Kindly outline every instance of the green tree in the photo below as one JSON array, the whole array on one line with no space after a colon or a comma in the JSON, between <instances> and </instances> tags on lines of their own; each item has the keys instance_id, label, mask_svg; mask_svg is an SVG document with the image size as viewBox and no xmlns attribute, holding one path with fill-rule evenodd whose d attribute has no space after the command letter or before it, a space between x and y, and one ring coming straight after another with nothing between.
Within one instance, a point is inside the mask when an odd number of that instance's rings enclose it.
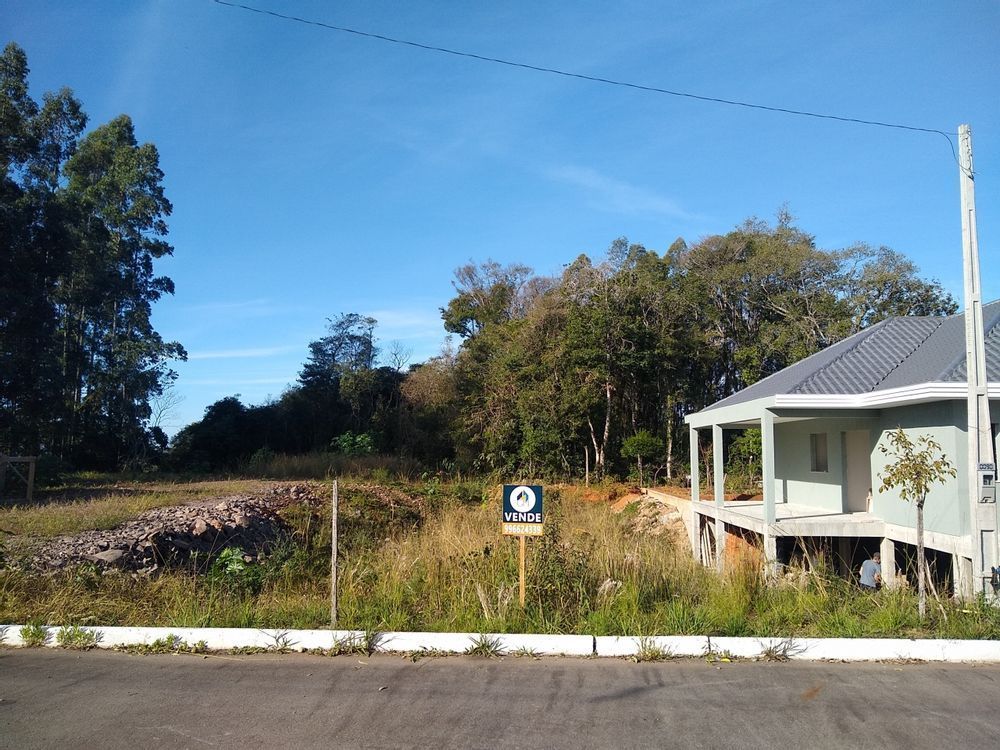
<instances>
[{"instance_id":1,"label":"green tree","mask_svg":"<svg viewBox=\"0 0 1000 750\"><path fill-rule=\"evenodd\" d=\"M522 291L532 272L529 267L518 264L503 266L491 259L481 264L470 263L456 269L453 284L457 294L441 312L446 330L466 338L474 336L488 325L503 323L520 316L523 311Z\"/></svg>"},{"instance_id":2,"label":"green tree","mask_svg":"<svg viewBox=\"0 0 1000 750\"><path fill-rule=\"evenodd\" d=\"M459 429L460 399L458 389L456 355L450 346L446 346L441 354L411 368L401 385L403 426L400 432L400 450L423 460L434 462L455 458L455 437Z\"/></svg>"},{"instance_id":3,"label":"green tree","mask_svg":"<svg viewBox=\"0 0 1000 750\"><path fill-rule=\"evenodd\" d=\"M663 441L644 429L625 439L622 445L622 456L626 458L636 458L637 466L640 486L643 484L643 459L662 455L664 448Z\"/></svg>"},{"instance_id":4,"label":"green tree","mask_svg":"<svg viewBox=\"0 0 1000 750\"><path fill-rule=\"evenodd\" d=\"M65 306L65 341L75 340L79 347L74 356L85 365L76 367L71 387L72 421L83 428L69 437L76 453L95 463L118 465L141 462L145 441L145 426L152 412L148 402L176 377L168 365L171 359L186 359L184 348L177 342L165 342L151 324L152 305L164 295L175 292L172 280L154 273L154 261L172 254L173 249L164 239L167 233L166 218L173 209L164 194L158 152L153 144L138 144L130 117L123 115L85 135L63 169L67 180L66 193L81 213L77 252L82 260L72 269Z\"/></svg>"},{"instance_id":5,"label":"green tree","mask_svg":"<svg viewBox=\"0 0 1000 750\"><path fill-rule=\"evenodd\" d=\"M346 373L373 369L378 355L378 349L375 343L374 332L378 322L374 318L354 313L342 313L335 318L327 320L327 335L309 344L309 356L299 376L300 383L307 388L338 388L340 380Z\"/></svg>"},{"instance_id":6,"label":"green tree","mask_svg":"<svg viewBox=\"0 0 1000 750\"><path fill-rule=\"evenodd\" d=\"M41 106L29 97L27 57L17 45L9 44L0 56L0 247L4 270L0 277L0 446L4 452L34 452L44 449L85 463L109 468L141 460L163 437L151 431L149 402L174 377L166 363L185 354L179 344L164 342L150 324L151 305L163 294L174 292L171 280L153 275L154 261L173 251L163 239L171 204L164 197L156 147L136 142L131 121L124 115L80 138L87 121L80 105L68 89L44 96Z\"/></svg>"},{"instance_id":7,"label":"green tree","mask_svg":"<svg viewBox=\"0 0 1000 750\"><path fill-rule=\"evenodd\" d=\"M709 381L715 386L709 400L725 397L821 349L847 333L836 325L844 319L846 311L837 294L840 267L836 256L818 249L813 238L793 225L791 216L782 210L775 228L753 218L726 235L706 238L683 253L681 260L686 270L687 294L701 311L697 324L708 333L707 342L714 350L714 366Z\"/></svg>"},{"instance_id":8,"label":"green tree","mask_svg":"<svg viewBox=\"0 0 1000 750\"><path fill-rule=\"evenodd\" d=\"M60 167L72 151L87 119L68 90L46 95L40 107L29 95L27 58L22 48L10 43L0 55L0 199L0 300L0 429L0 453L34 453L51 442L49 431L59 423L61 388L59 353L55 340L59 311L56 298L66 268L71 259L70 208L60 187Z\"/></svg>"},{"instance_id":9,"label":"green tree","mask_svg":"<svg viewBox=\"0 0 1000 750\"><path fill-rule=\"evenodd\" d=\"M937 282L920 280L915 264L891 249L859 245L844 251L829 251L818 248L813 237L794 225L792 216L782 207L774 227L758 219L749 219L727 235L709 237L690 247L677 246L677 256L685 272L685 294L693 326L703 332L712 357L704 400L708 403L731 394L866 327L893 315L938 315L954 313L957 308L953 299Z\"/></svg>"},{"instance_id":10,"label":"green tree","mask_svg":"<svg viewBox=\"0 0 1000 750\"><path fill-rule=\"evenodd\" d=\"M927 435L918 435L914 441L901 427L886 434L889 445L881 444L878 449L892 461L879 475L881 482L880 492L896 489L901 499L915 504L917 511L917 531L918 599L919 615L922 620L926 614L926 590L927 566L924 549L924 504L931 485L938 482L944 483L947 477L955 477L958 472L941 452L941 446Z\"/></svg>"},{"instance_id":11,"label":"green tree","mask_svg":"<svg viewBox=\"0 0 1000 750\"><path fill-rule=\"evenodd\" d=\"M842 253L841 260L846 269L843 278L843 294L850 311L850 333L854 333L893 316L929 316L954 314L958 308L956 301L936 280L927 281L919 278L917 266L902 254L884 246L876 249L864 244L860 244Z\"/></svg>"}]
</instances>

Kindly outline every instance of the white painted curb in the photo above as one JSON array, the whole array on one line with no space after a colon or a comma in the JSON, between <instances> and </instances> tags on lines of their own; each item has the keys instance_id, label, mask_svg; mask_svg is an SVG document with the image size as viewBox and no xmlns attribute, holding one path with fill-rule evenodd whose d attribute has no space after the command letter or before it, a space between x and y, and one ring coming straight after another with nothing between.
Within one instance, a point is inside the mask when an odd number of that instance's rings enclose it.
<instances>
[{"instance_id":1,"label":"white painted curb","mask_svg":"<svg viewBox=\"0 0 1000 750\"><path fill-rule=\"evenodd\" d=\"M519 651L526 654L549 655L582 656L592 656L594 652L594 637L589 635L553 635L531 634L504 634L500 636L506 653L515 653Z\"/></svg>"},{"instance_id":2,"label":"white painted curb","mask_svg":"<svg viewBox=\"0 0 1000 750\"><path fill-rule=\"evenodd\" d=\"M385 634L379 645L380 649L392 652L418 652L422 651L448 653L463 653L473 645L473 638L470 634L458 633L412 632L390 632Z\"/></svg>"},{"instance_id":3,"label":"white painted curb","mask_svg":"<svg viewBox=\"0 0 1000 750\"><path fill-rule=\"evenodd\" d=\"M464 653L477 644L482 636L496 643L500 651L505 654L521 653L544 655L592 656L594 652L593 637L588 635L497 634L443 633L421 632L385 632L379 644L380 650L406 653L423 651L449 653Z\"/></svg>"},{"instance_id":4,"label":"white painted curb","mask_svg":"<svg viewBox=\"0 0 1000 750\"><path fill-rule=\"evenodd\" d=\"M620 657L637 656L644 647L657 648L670 657L728 656L739 659L777 658L855 662L876 661L903 661L1000 663L1000 641L930 639L759 638L691 636L654 636L650 637L522 634L486 634L503 654L527 653L541 655ZM316 649L328 650L345 641L364 641L365 631L158 627L84 627L80 629L97 634L99 648L112 648L132 645L151 645L154 641L174 637L191 646L201 643L210 651L249 648L301 651ZM472 633L389 632L380 634L376 650L399 653L420 652L459 654L467 652L482 636ZM0 625L0 643L7 646L22 646L21 625ZM47 626L46 646L57 647L58 626Z\"/></svg>"},{"instance_id":5,"label":"white painted curb","mask_svg":"<svg viewBox=\"0 0 1000 750\"><path fill-rule=\"evenodd\" d=\"M1000 641L937 639L833 639L803 638L791 642L789 658L809 660L874 661L910 660L934 662L1000 662Z\"/></svg>"},{"instance_id":6,"label":"white painted curb","mask_svg":"<svg viewBox=\"0 0 1000 750\"><path fill-rule=\"evenodd\" d=\"M643 647L659 649L667 656L676 657L683 657L704 656L708 651L708 638L703 636L653 636L644 638L631 636L597 636L595 640L595 655L600 656L611 656L615 657L632 656L637 656Z\"/></svg>"},{"instance_id":7,"label":"white painted curb","mask_svg":"<svg viewBox=\"0 0 1000 750\"><path fill-rule=\"evenodd\" d=\"M136 645L148 646L159 640L164 640L170 637L182 640L188 647L202 643L209 650L225 650L241 648L258 648L303 651L313 649L331 649L336 641L356 636L355 631L215 628L161 627L98 627L82 626L81 630L92 632L97 636L97 648L112 648ZM0 626L6 629L3 643L12 646L24 646L20 625ZM58 647L57 637L60 627L48 625L45 646Z\"/></svg>"}]
</instances>

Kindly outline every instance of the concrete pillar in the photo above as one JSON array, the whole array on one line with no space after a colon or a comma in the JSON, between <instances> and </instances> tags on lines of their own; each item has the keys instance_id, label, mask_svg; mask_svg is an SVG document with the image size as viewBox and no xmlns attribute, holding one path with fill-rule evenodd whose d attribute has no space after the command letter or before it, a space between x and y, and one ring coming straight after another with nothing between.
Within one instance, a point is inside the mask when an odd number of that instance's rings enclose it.
<instances>
[{"instance_id":1,"label":"concrete pillar","mask_svg":"<svg viewBox=\"0 0 1000 750\"><path fill-rule=\"evenodd\" d=\"M888 588L895 588L898 582L895 554L895 542L888 538L883 538L880 545L881 564L883 585Z\"/></svg>"},{"instance_id":2,"label":"concrete pillar","mask_svg":"<svg viewBox=\"0 0 1000 750\"><path fill-rule=\"evenodd\" d=\"M714 498L718 516L715 522L715 545L716 567L721 572L724 566L725 547L726 539L725 525L721 513L725 506L724 487L725 476L724 471L723 438L723 428L719 425L713 425L713 476Z\"/></svg>"},{"instance_id":3,"label":"concrete pillar","mask_svg":"<svg viewBox=\"0 0 1000 750\"><path fill-rule=\"evenodd\" d=\"M776 517L774 491L775 487L774 476L775 472L774 455L774 414L768 410L764 410L761 420L762 446L762 468L763 516L764 532L763 536L766 572L769 577L777 574L777 565L776 542L774 537Z\"/></svg>"},{"instance_id":4,"label":"concrete pillar","mask_svg":"<svg viewBox=\"0 0 1000 750\"><path fill-rule=\"evenodd\" d=\"M692 550L695 560L701 562L700 527L701 516L697 511L697 504L700 500L699 453L698 429L692 426L689 429L690 461L691 503L692 522L691 527L691 542Z\"/></svg>"},{"instance_id":5,"label":"concrete pillar","mask_svg":"<svg viewBox=\"0 0 1000 750\"><path fill-rule=\"evenodd\" d=\"M954 583L956 597L963 600L970 600L974 598L977 592L976 582L973 578L973 560L956 553L952 554L952 575Z\"/></svg>"},{"instance_id":6,"label":"concrete pillar","mask_svg":"<svg viewBox=\"0 0 1000 750\"><path fill-rule=\"evenodd\" d=\"M838 537L836 540L837 545L838 565L838 572L842 577L846 577L851 574L852 560L852 547L850 539L846 537Z\"/></svg>"}]
</instances>

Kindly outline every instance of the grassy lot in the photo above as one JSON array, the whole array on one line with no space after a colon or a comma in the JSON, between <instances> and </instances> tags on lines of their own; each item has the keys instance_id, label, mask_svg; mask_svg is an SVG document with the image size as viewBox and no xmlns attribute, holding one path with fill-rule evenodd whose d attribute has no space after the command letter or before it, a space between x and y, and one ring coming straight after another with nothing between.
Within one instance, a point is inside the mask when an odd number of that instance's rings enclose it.
<instances>
[{"instance_id":1,"label":"grassy lot","mask_svg":"<svg viewBox=\"0 0 1000 750\"><path fill-rule=\"evenodd\" d=\"M517 603L517 541L499 534L498 488L475 482L412 481L393 485L346 479L342 484L339 628L381 630L493 631L610 634L679 634L1000 638L1000 612L986 606L932 601L930 619L920 624L912 591L894 591L866 594L837 577L793 572L775 585L766 586L753 563L742 564L722 576L692 563L684 539L635 533L629 512L611 514L609 499L621 489L608 487L597 500L585 500L579 487L547 488L546 537L528 541L528 605L522 610ZM328 507L291 506L284 513L293 530L265 563L234 568L217 565L206 576L178 570L150 580L121 573L100 574L89 565L48 577L12 569L0 571L0 622L304 628L329 626L330 517ZM253 490L260 482L201 483L93 488L87 498L68 490L33 508L0 509L0 527L21 536L62 534L85 528L106 527L150 507Z\"/></svg>"}]
</instances>

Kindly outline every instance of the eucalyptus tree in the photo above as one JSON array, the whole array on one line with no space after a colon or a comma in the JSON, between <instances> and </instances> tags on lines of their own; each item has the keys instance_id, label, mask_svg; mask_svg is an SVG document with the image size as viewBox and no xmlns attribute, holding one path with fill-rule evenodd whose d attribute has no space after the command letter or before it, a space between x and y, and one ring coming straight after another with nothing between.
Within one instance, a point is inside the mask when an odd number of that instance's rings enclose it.
<instances>
[{"instance_id":1,"label":"eucalyptus tree","mask_svg":"<svg viewBox=\"0 0 1000 750\"><path fill-rule=\"evenodd\" d=\"M178 342L165 342L151 323L152 305L165 294L174 294L174 284L168 277L155 275L153 262L174 252L166 240L166 219L173 209L164 194L158 152L154 144L138 144L131 119L124 114L85 135L63 169L67 182L66 192L80 213L76 252L81 260L70 272L64 319L67 340L75 341L78 365L70 381L73 415L82 421L81 429L70 435L77 452L99 462L119 464L137 461L144 446L145 426L152 412L149 403L175 376L168 363L187 356Z\"/></svg>"},{"instance_id":2,"label":"eucalyptus tree","mask_svg":"<svg viewBox=\"0 0 1000 750\"><path fill-rule=\"evenodd\" d=\"M10 43L0 55L0 165L0 254L4 271L0 276L0 412L0 451L34 453L51 441L51 426L59 423L61 394L60 356L55 342L59 315L57 298L65 268L71 261L71 231L69 225L74 214L61 188L60 173L62 163L73 151L87 120L78 102L67 89L45 96L40 106L29 94L27 57L21 48Z\"/></svg>"},{"instance_id":3,"label":"eucalyptus tree","mask_svg":"<svg viewBox=\"0 0 1000 750\"><path fill-rule=\"evenodd\" d=\"M149 322L151 306L163 293L173 293L172 281L153 274L153 261L172 252L164 238L170 205L163 194L157 151L151 144L138 145L130 120L124 115L80 138L88 122L79 102L67 88L44 96L40 105L29 96L27 55L12 43L0 55L0 243L5 274L0 275L0 433L0 451L13 452L48 450L69 458L91 460L109 467L133 460L151 445L149 397L156 395L172 377L167 361L185 355L179 344L164 342Z\"/></svg>"}]
</instances>

